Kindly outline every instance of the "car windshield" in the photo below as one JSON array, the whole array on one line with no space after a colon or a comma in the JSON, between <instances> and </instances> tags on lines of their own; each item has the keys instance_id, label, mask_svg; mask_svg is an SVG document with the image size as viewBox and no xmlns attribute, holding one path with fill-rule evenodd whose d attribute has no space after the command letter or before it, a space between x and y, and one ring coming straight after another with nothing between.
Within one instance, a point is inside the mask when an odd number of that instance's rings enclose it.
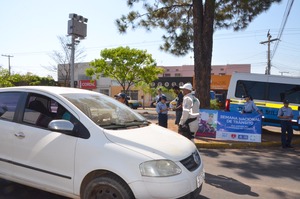
<instances>
[{"instance_id":1,"label":"car windshield","mask_svg":"<svg viewBox=\"0 0 300 199\"><path fill-rule=\"evenodd\" d=\"M144 117L135 112L131 109L125 105L110 97L102 94L96 94L98 93L93 94L73 93L66 94L61 94L72 103L79 109L88 117L92 120L98 125L104 128L109 129L114 129L142 126L150 124Z\"/></svg>"}]
</instances>

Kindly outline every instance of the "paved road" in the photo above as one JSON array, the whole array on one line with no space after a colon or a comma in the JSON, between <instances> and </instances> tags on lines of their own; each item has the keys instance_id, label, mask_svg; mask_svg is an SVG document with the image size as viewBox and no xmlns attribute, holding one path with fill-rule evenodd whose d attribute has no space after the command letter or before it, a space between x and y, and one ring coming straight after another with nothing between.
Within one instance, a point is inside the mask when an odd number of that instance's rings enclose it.
<instances>
[{"instance_id":1,"label":"paved road","mask_svg":"<svg viewBox=\"0 0 300 199\"><path fill-rule=\"evenodd\" d=\"M267 149L259 149L255 150L247 149L236 149L238 150L228 149L224 150L218 149L206 149L200 150L205 164L206 176L206 181L200 198L203 199L209 198L216 199L220 198L225 199L242 199L258 198L287 199L296 199L300 198L300 149L290 150L284 150L280 148L269 148Z\"/></svg>"},{"instance_id":2,"label":"paved road","mask_svg":"<svg viewBox=\"0 0 300 199\"><path fill-rule=\"evenodd\" d=\"M284 150L280 148L269 148L267 149L204 149L200 150L205 165L206 175L206 181L201 194L197 199L248 199L260 198L285 199L298 199L300 195L300 148L292 150ZM34 198L53 199L67 199L62 197L10 182L0 180L0 199L30 199Z\"/></svg>"}]
</instances>

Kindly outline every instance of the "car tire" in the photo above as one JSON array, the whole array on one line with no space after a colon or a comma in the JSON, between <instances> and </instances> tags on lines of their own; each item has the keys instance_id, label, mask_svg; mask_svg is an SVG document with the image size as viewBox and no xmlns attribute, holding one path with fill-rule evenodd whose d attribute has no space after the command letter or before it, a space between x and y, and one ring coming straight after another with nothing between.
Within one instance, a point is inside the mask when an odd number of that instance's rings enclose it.
<instances>
[{"instance_id":1,"label":"car tire","mask_svg":"<svg viewBox=\"0 0 300 199\"><path fill-rule=\"evenodd\" d=\"M103 198L108 199L130 199L135 198L129 187L123 180L118 177L114 175L108 174L110 175L99 176L93 179L89 182L85 188L84 193L82 199L99 199Z\"/></svg>"}]
</instances>

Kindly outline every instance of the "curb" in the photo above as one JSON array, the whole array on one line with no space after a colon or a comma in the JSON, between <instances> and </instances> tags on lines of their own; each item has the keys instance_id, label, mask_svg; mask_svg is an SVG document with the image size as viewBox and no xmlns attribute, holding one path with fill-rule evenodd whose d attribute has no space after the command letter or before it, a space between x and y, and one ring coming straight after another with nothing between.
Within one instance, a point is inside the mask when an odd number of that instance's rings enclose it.
<instances>
[{"instance_id":1,"label":"curb","mask_svg":"<svg viewBox=\"0 0 300 199\"><path fill-rule=\"evenodd\" d=\"M221 142L223 141L217 142L216 141L210 142L201 142L201 140L197 139L194 142L197 148L216 149L234 149L251 148L255 148L274 147L279 147L281 146L281 142L279 141L273 141L257 143L241 142ZM292 141L293 145L300 145L300 139L298 140Z\"/></svg>"}]
</instances>

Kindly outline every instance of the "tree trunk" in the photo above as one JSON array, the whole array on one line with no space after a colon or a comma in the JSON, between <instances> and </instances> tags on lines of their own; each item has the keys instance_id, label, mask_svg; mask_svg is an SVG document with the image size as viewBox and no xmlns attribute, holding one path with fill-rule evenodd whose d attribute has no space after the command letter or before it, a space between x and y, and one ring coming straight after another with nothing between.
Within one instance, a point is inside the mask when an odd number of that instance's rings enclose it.
<instances>
[{"instance_id":1,"label":"tree trunk","mask_svg":"<svg viewBox=\"0 0 300 199\"><path fill-rule=\"evenodd\" d=\"M203 8L203 4L201 0L193 0L193 16L194 22L193 20L194 32L194 59L195 81L196 96L201 101L200 107L208 109L210 108L210 93L211 71L211 64L213 36L214 9L215 5L215 0L209 0L205 1L205 9Z\"/></svg>"}]
</instances>

